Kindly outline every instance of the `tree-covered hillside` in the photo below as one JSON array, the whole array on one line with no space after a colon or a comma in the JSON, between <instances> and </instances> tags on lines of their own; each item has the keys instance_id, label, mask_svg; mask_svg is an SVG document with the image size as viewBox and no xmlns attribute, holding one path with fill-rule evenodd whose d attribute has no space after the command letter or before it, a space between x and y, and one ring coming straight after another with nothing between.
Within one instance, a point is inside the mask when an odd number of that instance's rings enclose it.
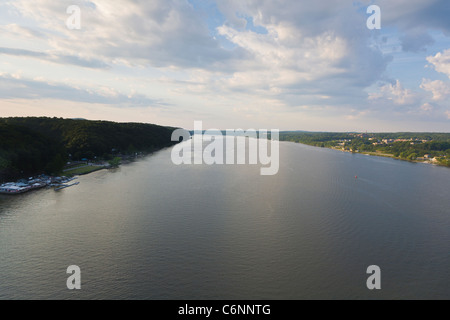
<instances>
[{"instance_id":1,"label":"tree-covered hillside","mask_svg":"<svg viewBox=\"0 0 450 320\"><path fill-rule=\"evenodd\" d=\"M40 133L26 127L0 122L0 177L13 177L40 171L49 172L58 171L65 164L66 154L65 150L58 141L49 136L45 136Z\"/></svg>"},{"instance_id":2,"label":"tree-covered hillside","mask_svg":"<svg viewBox=\"0 0 450 320\"><path fill-rule=\"evenodd\" d=\"M38 117L27 117L25 118L0 118L0 178L21 176L43 172L48 173L56 173L61 170L70 155L72 160L101 158L108 159L114 153L130 154L136 152L151 152L172 145L171 134L174 128L164 127L151 124L133 123L117 123L105 121L74 120L70 119Z\"/></svg>"}]
</instances>

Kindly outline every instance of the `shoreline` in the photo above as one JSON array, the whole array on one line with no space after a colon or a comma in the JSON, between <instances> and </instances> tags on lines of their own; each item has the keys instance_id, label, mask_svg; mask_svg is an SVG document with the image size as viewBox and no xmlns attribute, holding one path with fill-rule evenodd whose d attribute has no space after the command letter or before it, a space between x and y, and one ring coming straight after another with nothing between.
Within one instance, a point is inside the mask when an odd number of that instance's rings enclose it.
<instances>
[{"instance_id":1,"label":"shoreline","mask_svg":"<svg viewBox=\"0 0 450 320\"><path fill-rule=\"evenodd\" d=\"M411 160L405 159L398 157L396 157L392 154L380 153L364 151L362 152L354 152L347 150L342 150L342 148L332 147L322 147L311 144L308 144L300 142L284 140L280 140L280 142L284 142L297 144L301 144L307 146L316 148L333 150L346 153L366 155L369 156L381 157L386 158L390 158L396 160L414 163L416 163L434 165L439 167L443 167L450 168L450 167L445 165L438 162L433 162L429 160Z\"/></svg>"},{"instance_id":2,"label":"shoreline","mask_svg":"<svg viewBox=\"0 0 450 320\"><path fill-rule=\"evenodd\" d=\"M69 170L63 172L63 173L70 177L87 175L88 174L98 171L110 168L111 167L103 166L84 166L80 168L76 168Z\"/></svg>"},{"instance_id":3,"label":"shoreline","mask_svg":"<svg viewBox=\"0 0 450 320\"><path fill-rule=\"evenodd\" d=\"M106 169L116 169L133 162L137 159L152 155L154 152L147 154L142 154L133 158L125 158L118 166L112 166L107 164L101 165L85 165L64 170L56 176L49 176L44 174L34 175L36 178L29 179L29 181L38 180L43 184L38 187L34 187L24 186L29 182L24 178L12 182L0 183L0 187L5 188L9 188L8 192L4 192L0 191L0 195L11 196L27 194L33 191L36 191L40 189L55 187L55 191L63 189L72 186L64 184L78 178L78 176L82 176ZM19 185L24 185L17 191L9 192L12 190L9 186L16 186ZM54 181L57 180L62 182L56 184L52 182L48 182L50 180ZM72 185L78 185L78 183Z\"/></svg>"},{"instance_id":4,"label":"shoreline","mask_svg":"<svg viewBox=\"0 0 450 320\"><path fill-rule=\"evenodd\" d=\"M411 160L405 159L398 157L396 157L392 154L380 153L364 151L362 152L354 152L347 150L342 150L341 148L327 147L322 147L327 149L334 150L342 152L354 154L358 154L377 157L390 158L396 160L404 161L406 162L417 163L433 165L441 167L445 167L449 168L448 166L441 164L438 162L434 162L427 160ZM312 147L323 148L318 146L313 145L303 144ZM294 142L295 143L297 143L304 144L299 142Z\"/></svg>"}]
</instances>

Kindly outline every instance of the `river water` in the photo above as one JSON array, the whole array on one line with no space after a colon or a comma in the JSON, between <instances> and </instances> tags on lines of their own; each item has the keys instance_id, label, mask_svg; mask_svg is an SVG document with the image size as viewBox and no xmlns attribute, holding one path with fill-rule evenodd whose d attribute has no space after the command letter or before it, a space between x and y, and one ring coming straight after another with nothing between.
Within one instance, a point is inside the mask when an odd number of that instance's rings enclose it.
<instances>
[{"instance_id":1,"label":"river water","mask_svg":"<svg viewBox=\"0 0 450 320\"><path fill-rule=\"evenodd\" d=\"M276 176L260 176L260 165L174 165L171 161L171 149L166 149L115 170L105 170L79 177L80 185L59 191L41 190L17 196L0 196L0 299L407 299L450 298L450 169L440 167L348 153L285 142L280 142L280 169ZM372 264L381 268L381 290L369 290L366 285L367 269ZM81 268L81 290L67 290L67 268L72 264Z\"/></svg>"}]
</instances>

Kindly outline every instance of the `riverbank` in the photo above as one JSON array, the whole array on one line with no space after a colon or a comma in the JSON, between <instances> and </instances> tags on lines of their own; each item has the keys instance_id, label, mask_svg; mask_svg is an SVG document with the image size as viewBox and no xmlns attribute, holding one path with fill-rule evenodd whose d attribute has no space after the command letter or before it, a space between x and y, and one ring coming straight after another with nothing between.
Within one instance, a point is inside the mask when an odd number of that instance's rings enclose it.
<instances>
[{"instance_id":1,"label":"riverbank","mask_svg":"<svg viewBox=\"0 0 450 320\"><path fill-rule=\"evenodd\" d=\"M110 167L106 165L102 166L90 165L85 165L87 166L78 167L68 170L64 171L64 174L71 177L78 175L84 175L95 172L100 170L107 169Z\"/></svg>"},{"instance_id":2,"label":"riverbank","mask_svg":"<svg viewBox=\"0 0 450 320\"><path fill-rule=\"evenodd\" d=\"M390 158L397 160L405 161L409 162L420 163L435 165L445 167L449 167L436 161L430 160L411 160L398 157L396 157L392 154L377 152L360 151L356 152L347 150L343 150L342 148L332 147L326 147L329 149L356 154L361 154L365 155L381 157Z\"/></svg>"},{"instance_id":3,"label":"riverbank","mask_svg":"<svg viewBox=\"0 0 450 320\"><path fill-rule=\"evenodd\" d=\"M301 143L307 145L331 149L353 153L359 153L367 155L386 157L411 162L431 164L442 166L450 167L450 133L403 132L391 133L372 133L342 132L308 132L286 131L280 133L280 141L287 141Z\"/></svg>"},{"instance_id":4,"label":"riverbank","mask_svg":"<svg viewBox=\"0 0 450 320\"><path fill-rule=\"evenodd\" d=\"M142 154L137 154L133 157L125 156L119 160L117 165L113 165L110 163L91 163L89 162L78 165L74 167L69 167L64 170L57 176L51 176L43 174L41 175L36 175L27 179L22 179L12 182L0 183L0 194L11 195L16 195L26 193L30 191L47 187L55 187L55 190L59 190L79 184L78 182L68 186L67 183L73 180L78 176L86 175L98 171L106 169L114 169L119 167L119 165L127 164L133 162L135 159L147 156L147 154L140 153Z\"/></svg>"},{"instance_id":5,"label":"riverbank","mask_svg":"<svg viewBox=\"0 0 450 320\"><path fill-rule=\"evenodd\" d=\"M17 195L29 192L35 190L45 188L55 187L55 190L64 188L72 186L66 184L78 178L74 177L60 176L53 176L41 175L36 177L31 177L27 179L21 179L15 182L10 182L4 183L0 185L0 194L7 195ZM76 183L72 185L79 184L80 183Z\"/></svg>"}]
</instances>

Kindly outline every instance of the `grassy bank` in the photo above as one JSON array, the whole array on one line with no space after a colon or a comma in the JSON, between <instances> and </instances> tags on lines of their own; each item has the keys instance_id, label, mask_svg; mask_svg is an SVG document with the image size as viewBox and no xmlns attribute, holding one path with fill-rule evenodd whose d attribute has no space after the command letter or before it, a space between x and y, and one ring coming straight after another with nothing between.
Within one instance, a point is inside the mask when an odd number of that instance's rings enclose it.
<instances>
[{"instance_id":1,"label":"grassy bank","mask_svg":"<svg viewBox=\"0 0 450 320\"><path fill-rule=\"evenodd\" d=\"M87 174L107 168L104 166L82 166L84 167L80 167L74 168L64 172L63 175L68 176L83 175Z\"/></svg>"}]
</instances>

